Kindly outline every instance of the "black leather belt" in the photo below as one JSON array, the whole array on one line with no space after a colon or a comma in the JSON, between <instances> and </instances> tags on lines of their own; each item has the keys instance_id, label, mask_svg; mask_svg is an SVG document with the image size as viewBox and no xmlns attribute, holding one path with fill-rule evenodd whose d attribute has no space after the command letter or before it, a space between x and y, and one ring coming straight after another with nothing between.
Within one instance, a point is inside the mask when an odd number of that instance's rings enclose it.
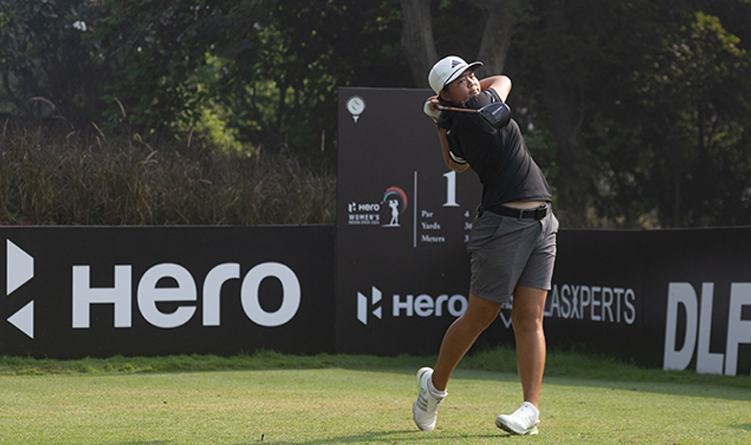
<instances>
[{"instance_id":1,"label":"black leather belt","mask_svg":"<svg viewBox=\"0 0 751 445\"><path fill-rule=\"evenodd\" d=\"M502 216L515 217L521 219L531 219L540 220L546 217L552 211L550 203L546 203L536 208L530 209L518 209L501 205L496 205L485 208L481 208L481 211L486 210Z\"/></svg>"}]
</instances>

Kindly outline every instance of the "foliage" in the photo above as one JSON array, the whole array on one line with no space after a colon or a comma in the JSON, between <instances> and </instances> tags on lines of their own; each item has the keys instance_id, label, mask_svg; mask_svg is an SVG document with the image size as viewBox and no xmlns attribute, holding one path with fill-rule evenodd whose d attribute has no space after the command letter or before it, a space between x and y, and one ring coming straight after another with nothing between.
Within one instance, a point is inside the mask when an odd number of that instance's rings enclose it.
<instances>
[{"instance_id":1,"label":"foliage","mask_svg":"<svg viewBox=\"0 0 751 445\"><path fill-rule=\"evenodd\" d=\"M750 123L749 103L739 91L749 91L749 53L741 47L739 38L722 27L720 18L696 11L694 2L638 2L618 3L583 0L569 2L553 18L555 8L539 9L541 20L526 22L510 58L519 61L512 67L524 81L512 94L522 93L523 109L536 110L529 118L534 124L535 136L555 147L554 157L542 156L542 163L559 169L552 182L566 201L560 203L567 225L623 227L672 227L751 224L751 208L748 201L751 167L748 135L743 131ZM748 4L734 3L737 8L749 11Z\"/></svg>"},{"instance_id":2,"label":"foliage","mask_svg":"<svg viewBox=\"0 0 751 445\"><path fill-rule=\"evenodd\" d=\"M55 114L55 109L74 122L83 123L96 119L103 110L105 105L101 98L103 82L109 75L103 68L107 65L96 61L101 42L89 39L90 32L85 24L102 18L103 12L90 1L74 0L52 0L40 1L0 0L0 76L7 101L11 102L20 112L46 116ZM48 102L33 100L39 97L46 98Z\"/></svg>"},{"instance_id":3,"label":"foliage","mask_svg":"<svg viewBox=\"0 0 751 445\"><path fill-rule=\"evenodd\" d=\"M112 116L119 114L113 99L118 98L130 112L130 123L143 131L158 132L168 129L184 136L197 128L199 136L210 136L200 129L208 111L220 119L236 140L252 145L251 151L262 146L273 150L280 146L326 149L336 132L336 87L349 84L356 70L363 71L384 60L378 57L382 43L377 39L365 39L369 35L382 33L390 19L382 19L380 9L370 3L347 1L332 2L324 0L283 2L246 0L196 1L190 9L175 3L165 8L159 8L160 2L138 0L106 1L110 12L99 32L100 39L110 42L109 49L128 61L129 68L117 82L109 86ZM381 28L361 27L371 21L381 23ZM351 45L354 41L366 43L359 46Z\"/></svg>"},{"instance_id":4,"label":"foliage","mask_svg":"<svg viewBox=\"0 0 751 445\"><path fill-rule=\"evenodd\" d=\"M663 38L660 51L648 61L653 65L634 75L633 83L645 85L638 96L649 117L645 120L639 142L644 152L653 153L652 167L634 175L648 197L658 203L661 220L672 226L694 226L747 224L751 215L751 207L743 201L744 189L750 186L751 153L744 130L751 125L751 110L748 102L737 95L737 91L748 91L751 86L751 59L746 50L737 48L738 38L722 28L719 18L698 13L685 15L674 31Z\"/></svg>"},{"instance_id":5,"label":"foliage","mask_svg":"<svg viewBox=\"0 0 751 445\"><path fill-rule=\"evenodd\" d=\"M323 160L334 170L337 145L337 88L345 86L426 88L425 84L413 84L402 43L402 0L192 0L184 3L153 0L0 0L0 112L28 119L51 118L65 122L78 139L107 136L134 145L136 134L162 155L179 158L185 146L206 156L222 155L239 162L270 153L290 153ZM514 0L511 4L514 28L505 70L515 83L509 102L531 148L554 189L557 211L564 226L601 227L677 227L751 224L751 148L749 144L751 81L751 2L744 0L691 0L607 2L596 0ZM482 30L490 8L501 1L443 0L430 3L436 52L472 58L480 52ZM5 222L34 221L54 222L56 218L17 214Z\"/></svg>"}]
</instances>

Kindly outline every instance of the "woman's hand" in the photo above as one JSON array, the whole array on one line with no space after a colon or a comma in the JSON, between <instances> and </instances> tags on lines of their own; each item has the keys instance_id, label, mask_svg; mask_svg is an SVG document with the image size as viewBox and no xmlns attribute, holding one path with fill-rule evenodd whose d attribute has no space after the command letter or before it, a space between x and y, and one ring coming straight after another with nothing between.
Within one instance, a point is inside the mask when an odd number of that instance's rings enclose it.
<instances>
[{"instance_id":1,"label":"woman's hand","mask_svg":"<svg viewBox=\"0 0 751 445\"><path fill-rule=\"evenodd\" d=\"M433 96L428 98L425 103L423 109L424 113L429 117L435 122L439 118L440 114L440 110L434 107L439 103L437 96Z\"/></svg>"}]
</instances>

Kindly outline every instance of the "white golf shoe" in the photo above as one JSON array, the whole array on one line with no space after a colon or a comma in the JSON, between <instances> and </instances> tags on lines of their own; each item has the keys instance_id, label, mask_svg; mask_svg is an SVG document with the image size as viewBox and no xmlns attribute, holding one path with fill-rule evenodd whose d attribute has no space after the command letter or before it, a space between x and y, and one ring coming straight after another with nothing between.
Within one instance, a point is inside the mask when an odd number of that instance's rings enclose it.
<instances>
[{"instance_id":1,"label":"white golf shoe","mask_svg":"<svg viewBox=\"0 0 751 445\"><path fill-rule=\"evenodd\" d=\"M433 370L428 367L424 367L417 371L416 380L418 391L418 395L417 399L413 405L413 418L418 428L424 431L433 431L435 427L437 416L437 411L447 394L445 391L439 392L434 389L431 392Z\"/></svg>"},{"instance_id":2,"label":"white golf shoe","mask_svg":"<svg viewBox=\"0 0 751 445\"><path fill-rule=\"evenodd\" d=\"M499 415L495 422L498 427L503 430L515 435L534 435L538 434L539 416L539 412L533 404L525 401L512 415Z\"/></svg>"}]
</instances>

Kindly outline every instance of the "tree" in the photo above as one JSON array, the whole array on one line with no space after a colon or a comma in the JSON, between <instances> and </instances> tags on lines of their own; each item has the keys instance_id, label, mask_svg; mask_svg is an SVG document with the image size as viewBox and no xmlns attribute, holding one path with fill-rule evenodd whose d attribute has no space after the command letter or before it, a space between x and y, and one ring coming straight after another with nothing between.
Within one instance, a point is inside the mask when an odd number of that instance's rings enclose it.
<instances>
[{"instance_id":1,"label":"tree","mask_svg":"<svg viewBox=\"0 0 751 445\"><path fill-rule=\"evenodd\" d=\"M108 63L97 61L100 44L91 38L91 30L85 25L100 16L100 11L91 0L50 0L43 2L19 0L0 0L0 78L7 101L12 103L17 113L42 116L53 115L61 116L79 125L86 125L103 111L106 105L101 99L100 81L109 74L106 69Z\"/></svg>"},{"instance_id":2,"label":"tree","mask_svg":"<svg viewBox=\"0 0 751 445\"><path fill-rule=\"evenodd\" d=\"M685 12L678 17L675 28L663 37L660 51L648 58L652 65L635 75L634 81L642 85L640 97L646 113L642 128L643 146L653 154L652 164L637 179L644 188L644 195L657 204L660 220L670 226L696 226L742 224L751 222L747 199L751 170L751 151L744 131L751 123L751 110L745 95L738 93L751 89L751 56L736 45L741 41L723 28L718 17L706 15L700 12Z\"/></svg>"},{"instance_id":3,"label":"tree","mask_svg":"<svg viewBox=\"0 0 751 445\"><path fill-rule=\"evenodd\" d=\"M446 1L439 4L435 12L431 11L431 2L427 0L401 0L400 4L403 18L401 40L404 53L412 75L412 82L414 87L426 87L427 72L440 57L451 54L459 55L465 58L477 57L484 61L487 73L499 73L503 72L516 20L522 13L524 4L522 0ZM450 40L458 40L464 38L472 42L472 47L458 51L461 46L455 46L456 42L436 41L433 36L438 33L448 36ZM483 31L479 39L475 30L476 26L472 20L480 20ZM467 36L455 32L462 28L466 28ZM440 15L441 19L435 23L432 19L433 15Z\"/></svg>"},{"instance_id":4,"label":"tree","mask_svg":"<svg viewBox=\"0 0 751 445\"><path fill-rule=\"evenodd\" d=\"M254 0L197 0L190 9L174 4L164 8L162 2L147 0L108 0L109 13L99 35L118 60L128 60L128 66L110 87L111 115L120 113L114 99L120 100L129 112L130 124L154 132L175 132L185 137L201 126L222 125L255 152L260 146L274 150L281 146L293 148L333 148L336 130L336 89L360 77L381 87L399 77L398 67L403 64L392 44L397 35L391 27L395 19L383 2L346 0L334 2L323 0L258 1Z\"/></svg>"},{"instance_id":5,"label":"tree","mask_svg":"<svg viewBox=\"0 0 751 445\"><path fill-rule=\"evenodd\" d=\"M403 48L412 69L415 86L422 86L433 55L426 29L431 23L438 57L451 52L466 56L476 52L492 72L507 72L514 80L514 90L509 100L530 144L554 188L559 214L564 225L584 227L603 224L622 227L650 225L675 226L749 222L748 137L742 129L748 126L748 94L738 93L749 91L748 55L741 46L751 41L751 32L747 20L751 6L743 0L724 0L718 3L699 0L608 2L593 0L533 0L513 2L444 1L431 4L431 17L426 17L426 1L404 0L400 3L404 19ZM727 22L746 37L742 41L721 26ZM496 58L484 51L494 47ZM719 15L713 16L699 12L704 9ZM485 29L480 38L476 30Z\"/></svg>"},{"instance_id":6,"label":"tree","mask_svg":"<svg viewBox=\"0 0 751 445\"><path fill-rule=\"evenodd\" d=\"M404 53L412 75L413 85L418 86L424 85L427 74L432 66L438 58L434 42L430 8L430 0L401 0L401 5L403 20L401 41Z\"/></svg>"},{"instance_id":7,"label":"tree","mask_svg":"<svg viewBox=\"0 0 751 445\"><path fill-rule=\"evenodd\" d=\"M515 84L509 103L530 147L553 187L558 213L564 226L655 227L751 223L751 164L749 142L751 95L750 25L751 5L747 0L689 0L610 2L591 0L229 0L174 2L151 0L0 0L0 101L19 115L64 117L78 130L94 122L108 132L123 130L147 138L161 136L183 140L245 156L269 150L293 150L326 157L335 153L338 87L352 85L378 87L427 87L427 72L437 59L451 53L486 63L480 76L506 72Z\"/></svg>"},{"instance_id":8,"label":"tree","mask_svg":"<svg viewBox=\"0 0 751 445\"><path fill-rule=\"evenodd\" d=\"M524 10L526 6L522 0L494 0L490 1L480 1L476 2L486 19L478 53L478 58L486 64L489 73L502 73L506 65L506 59L514 33L516 22L523 17Z\"/></svg>"}]
</instances>

